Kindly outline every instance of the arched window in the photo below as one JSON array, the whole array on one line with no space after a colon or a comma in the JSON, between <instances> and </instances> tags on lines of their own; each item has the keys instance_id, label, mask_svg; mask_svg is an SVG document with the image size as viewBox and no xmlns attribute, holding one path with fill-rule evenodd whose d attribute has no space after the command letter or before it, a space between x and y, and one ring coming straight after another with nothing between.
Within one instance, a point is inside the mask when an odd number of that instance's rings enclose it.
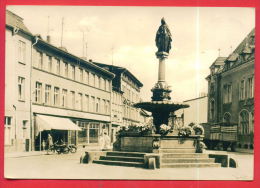
<instances>
[{"instance_id":1,"label":"arched window","mask_svg":"<svg viewBox=\"0 0 260 188\"><path fill-rule=\"evenodd\" d=\"M250 133L253 134L254 134L254 111L252 111L251 114L250 129Z\"/></svg>"},{"instance_id":2,"label":"arched window","mask_svg":"<svg viewBox=\"0 0 260 188\"><path fill-rule=\"evenodd\" d=\"M250 130L249 132L249 115L248 111L244 110L242 110L239 115L239 132L241 135L245 135L249 134Z\"/></svg>"},{"instance_id":3,"label":"arched window","mask_svg":"<svg viewBox=\"0 0 260 188\"><path fill-rule=\"evenodd\" d=\"M225 114L224 112L223 118L223 122L228 123L230 123L231 119L231 114L227 112Z\"/></svg>"},{"instance_id":4,"label":"arched window","mask_svg":"<svg viewBox=\"0 0 260 188\"><path fill-rule=\"evenodd\" d=\"M209 113L210 119L214 119L215 107L215 102L213 98L210 102L210 115Z\"/></svg>"}]
</instances>

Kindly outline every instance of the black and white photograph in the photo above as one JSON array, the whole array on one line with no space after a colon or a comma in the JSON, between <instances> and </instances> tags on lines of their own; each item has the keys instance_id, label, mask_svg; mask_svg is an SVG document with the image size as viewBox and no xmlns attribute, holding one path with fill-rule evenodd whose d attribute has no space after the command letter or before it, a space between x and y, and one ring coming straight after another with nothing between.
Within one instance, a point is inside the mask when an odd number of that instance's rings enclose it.
<instances>
[{"instance_id":1,"label":"black and white photograph","mask_svg":"<svg viewBox=\"0 0 260 188\"><path fill-rule=\"evenodd\" d=\"M4 169L4 177L10 179L72 179L95 180L244 180L249 181L254 180L254 119L255 41L255 8L243 7L190 7L114 6L48 6L10 5L6 7L5 42Z\"/></svg>"}]
</instances>

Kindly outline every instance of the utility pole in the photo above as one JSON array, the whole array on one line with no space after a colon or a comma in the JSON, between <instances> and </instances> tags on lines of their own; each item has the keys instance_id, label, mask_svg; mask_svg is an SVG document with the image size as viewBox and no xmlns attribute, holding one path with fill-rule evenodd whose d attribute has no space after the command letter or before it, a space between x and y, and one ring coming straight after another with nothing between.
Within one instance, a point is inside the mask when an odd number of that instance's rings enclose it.
<instances>
[{"instance_id":1,"label":"utility pole","mask_svg":"<svg viewBox=\"0 0 260 188\"><path fill-rule=\"evenodd\" d=\"M86 60L88 60L88 52L87 54L88 50L87 52L88 46L87 41L85 44L86 51L86 55L84 56L86 56Z\"/></svg>"},{"instance_id":2,"label":"utility pole","mask_svg":"<svg viewBox=\"0 0 260 188\"><path fill-rule=\"evenodd\" d=\"M220 48L218 49L219 53L218 55L220 58L220 53L221 49Z\"/></svg>"},{"instance_id":3,"label":"utility pole","mask_svg":"<svg viewBox=\"0 0 260 188\"><path fill-rule=\"evenodd\" d=\"M82 37L83 42L82 49L82 55L83 59L85 56L84 52L85 54L85 45L84 47L85 41L85 33L86 32L82 31L82 35L83 39Z\"/></svg>"},{"instance_id":4,"label":"utility pole","mask_svg":"<svg viewBox=\"0 0 260 188\"><path fill-rule=\"evenodd\" d=\"M64 17L62 17L62 22L61 35L61 45L60 45L62 48L63 44L63 33L64 21Z\"/></svg>"}]
</instances>

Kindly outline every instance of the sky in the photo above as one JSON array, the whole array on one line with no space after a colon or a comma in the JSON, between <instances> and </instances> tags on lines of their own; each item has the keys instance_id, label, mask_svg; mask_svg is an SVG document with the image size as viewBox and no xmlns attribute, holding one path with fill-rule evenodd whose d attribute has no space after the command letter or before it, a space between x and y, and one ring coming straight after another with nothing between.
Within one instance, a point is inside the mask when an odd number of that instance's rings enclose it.
<instances>
[{"instance_id":1,"label":"sky","mask_svg":"<svg viewBox=\"0 0 260 188\"><path fill-rule=\"evenodd\" d=\"M51 37L51 43L56 46L61 46L62 18L64 19L63 24L63 31L62 44L71 53L78 56L87 58L97 62L125 67L139 79L144 85L141 90L141 98L145 101L150 101L152 96L151 89L157 81L158 77L158 60L155 55L157 49L155 43L155 36L160 23L161 18L164 17L172 35L172 48L166 63L166 82L171 86L172 90L171 96L173 101L180 102L198 97L202 93L207 93L207 82L205 79L209 73L209 67L218 56L228 56L255 26L255 8L210 7L114 7L80 6L9 6L6 8L23 18L26 25L33 34L40 34L45 40L48 33Z\"/></svg>"}]
</instances>

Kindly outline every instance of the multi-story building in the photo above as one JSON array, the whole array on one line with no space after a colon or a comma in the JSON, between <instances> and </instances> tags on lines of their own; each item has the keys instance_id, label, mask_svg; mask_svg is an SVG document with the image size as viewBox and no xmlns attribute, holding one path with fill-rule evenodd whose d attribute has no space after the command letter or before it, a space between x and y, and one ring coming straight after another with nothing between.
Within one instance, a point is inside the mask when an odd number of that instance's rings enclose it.
<instances>
[{"instance_id":1,"label":"multi-story building","mask_svg":"<svg viewBox=\"0 0 260 188\"><path fill-rule=\"evenodd\" d=\"M254 74L255 52L255 30L253 29L247 36L227 58L223 57L219 57L210 67L211 74L206 78L208 82L208 91L209 95L208 100L208 123L229 122L238 124L238 147L243 148L253 148L254 126Z\"/></svg>"},{"instance_id":2,"label":"multi-story building","mask_svg":"<svg viewBox=\"0 0 260 188\"><path fill-rule=\"evenodd\" d=\"M34 36L25 26L22 18L6 10L6 41L5 92L5 151L26 151L39 149L43 140L46 139L48 133L52 134L54 141L61 139L68 143L85 144L97 144L99 141L99 136L106 132L111 135L111 101L112 81L114 74L90 62L88 62L70 53L64 48L58 48L48 42L43 40L40 36Z\"/></svg>"},{"instance_id":3,"label":"multi-story building","mask_svg":"<svg viewBox=\"0 0 260 188\"><path fill-rule=\"evenodd\" d=\"M113 89L112 94L112 123L115 127L122 126L136 125L146 123L149 116L150 115L140 109L133 107L133 104L140 102L140 90L143 85L134 75L125 68L117 66L98 63L94 63L97 65L105 69L106 69L115 74L115 77L112 82Z\"/></svg>"},{"instance_id":4,"label":"multi-story building","mask_svg":"<svg viewBox=\"0 0 260 188\"><path fill-rule=\"evenodd\" d=\"M5 68L5 98L8 100L5 100L5 125L4 129L5 137L5 151L21 151L30 149L31 135L30 127L31 123L30 108L30 102L31 94L30 90L31 64L32 39L32 35L31 33L24 24L22 18L9 11L6 11L6 42L5 47L6 51L5 56L6 61Z\"/></svg>"},{"instance_id":5,"label":"multi-story building","mask_svg":"<svg viewBox=\"0 0 260 188\"><path fill-rule=\"evenodd\" d=\"M60 130L52 131L55 140L61 138L66 142L76 144L98 144L100 134L101 136L105 130L110 135L111 127L111 81L114 76L112 73L90 62L88 62L71 54L64 48L59 48L39 38L37 38L34 44L33 51L33 61L31 83L32 81L32 110L35 124L34 129L36 142L40 140L38 132L38 126L37 121L46 120L55 120L56 123L62 124L65 118L72 121L80 127L80 131L62 129ZM47 132L41 136L46 137Z\"/></svg>"}]
</instances>

